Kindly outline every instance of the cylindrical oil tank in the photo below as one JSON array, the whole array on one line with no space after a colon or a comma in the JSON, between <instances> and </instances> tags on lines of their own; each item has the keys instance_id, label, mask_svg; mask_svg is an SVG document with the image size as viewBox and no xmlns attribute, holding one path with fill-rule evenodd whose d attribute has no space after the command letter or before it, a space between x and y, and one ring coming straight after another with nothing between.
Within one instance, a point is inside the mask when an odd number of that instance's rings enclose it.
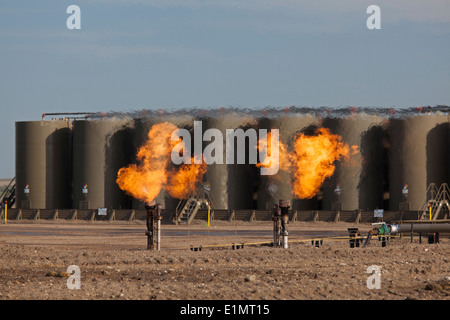
<instances>
[{"instance_id":1,"label":"cylindrical oil tank","mask_svg":"<svg viewBox=\"0 0 450 320\"><path fill-rule=\"evenodd\" d=\"M117 173L120 168L129 165L133 158L133 150L132 146L133 136L132 121L125 119L104 119L100 120L88 120L74 121L73 128L73 204L75 209L94 209L99 208L118 209L129 208L131 205L131 198L124 193L118 186L116 182Z\"/></svg>"},{"instance_id":2,"label":"cylindrical oil tank","mask_svg":"<svg viewBox=\"0 0 450 320\"><path fill-rule=\"evenodd\" d=\"M218 209L228 209L232 210L247 209L254 209L254 204L255 182L257 171L255 167L256 163L250 163L249 152L258 152L252 149L256 146L250 142L250 138L245 138L245 150L238 148L239 143L238 139L231 135L227 138L227 129L229 129L231 134L237 133L237 129L242 129L244 134L249 134L257 138L255 119L248 114L242 111L222 109L216 112L210 111L203 117L201 115L195 120L201 122L203 136L208 129L216 129L207 133L215 131L220 136L206 137L202 144L202 152L204 157L214 156L218 161L224 163L209 163L204 178L204 182L208 184L210 189L209 193L213 206ZM231 143L233 140L234 163L231 163L231 152L230 159L227 159L227 139L231 149ZM245 151L245 158L244 163L238 163L238 157ZM222 153L217 155L214 146L222 146ZM222 137L222 141L215 141L216 138L219 139Z\"/></svg>"},{"instance_id":3,"label":"cylindrical oil tank","mask_svg":"<svg viewBox=\"0 0 450 320\"><path fill-rule=\"evenodd\" d=\"M431 112L424 114L418 114L405 116L391 119L389 126L389 131L390 147L389 154L390 202L390 211L399 210L399 204L403 202L402 210L420 210L427 197L427 189L430 184L434 182L439 189L440 184L446 182L444 177L448 176L448 116L437 112ZM402 188L405 183L408 187L408 192L406 200L403 195Z\"/></svg>"},{"instance_id":4,"label":"cylindrical oil tank","mask_svg":"<svg viewBox=\"0 0 450 320\"><path fill-rule=\"evenodd\" d=\"M135 132L133 142L133 163L136 163L136 157L137 153L141 147L148 139L148 134L153 125L161 123L168 122L175 125L177 128L190 130L193 125L193 120L192 116L185 114L179 114L167 113L159 114L153 112L134 119L134 124ZM180 200L181 199L176 199L169 195L163 187L155 200L157 203L161 204L162 208L168 210L175 210ZM132 199L132 209L144 210L145 206L145 201L138 199Z\"/></svg>"},{"instance_id":5,"label":"cylindrical oil tank","mask_svg":"<svg viewBox=\"0 0 450 320\"><path fill-rule=\"evenodd\" d=\"M317 199L295 199L292 190L292 173L287 170L280 170L274 175L260 175L259 178L257 196L257 210L270 210L274 204L278 204L281 199L291 201L291 209L298 210L306 210L317 209ZM320 120L315 116L310 114L292 113L277 112L267 116L263 115L258 121L258 125L259 129L264 129L268 130L275 129L279 129L279 140L287 147L288 151L291 150L294 136L298 133L308 130L313 132L318 126Z\"/></svg>"},{"instance_id":6,"label":"cylindrical oil tank","mask_svg":"<svg viewBox=\"0 0 450 320\"><path fill-rule=\"evenodd\" d=\"M383 125L386 119L376 115L372 115L362 112L355 112L352 114L332 117L323 119L323 126L331 130L331 134L338 134L349 147L349 157L335 161L335 171L332 177L328 178L323 185L323 210L353 210L360 209L364 210L383 209L383 194L386 183L385 176L387 162L385 141Z\"/></svg>"},{"instance_id":7,"label":"cylindrical oil tank","mask_svg":"<svg viewBox=\"0 0 450 320\"><path fill-rule=\"evenodd\" d=\"M52 120L54 121L42 121L16 122L16 206L19 208L44 209L71 208L71 123L68 121Z\"/></svg>"}]
</instances>

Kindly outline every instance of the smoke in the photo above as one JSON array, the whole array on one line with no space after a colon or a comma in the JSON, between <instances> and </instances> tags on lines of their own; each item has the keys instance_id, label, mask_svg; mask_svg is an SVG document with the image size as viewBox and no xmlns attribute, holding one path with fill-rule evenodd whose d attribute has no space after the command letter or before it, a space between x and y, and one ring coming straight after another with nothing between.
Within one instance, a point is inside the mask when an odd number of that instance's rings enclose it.
<instances>
[{"instance_id":1,"label":"smoke","mask_svg":"<svg viewBox=\"0 0 450 320\"><path fill-rule=\"evenodd\" d=\"M297 106L279 107L249 108L232 106L216 108L200 108L196 107L182 108L147 109L124 111L94 112L86 116L86 118L93 119L126 119L153 118L164 117L170 119L171 117L176 118L184 115L188 116L201 118L216 117L219 115L236 114L240 114L257 119L266 118L271 119L283 116L297 114L309 114L321 118L336 118L347 117L356 114L360 114L375 115L390 118L401 118L415 115L424 114L441 113L446 114L450 113L450 106L441 105L435 106L419 106L407 108L399 108L357 107L353 106L343 107L326 107L328 106L317 107Z\"/></svg>"}]
</instances>

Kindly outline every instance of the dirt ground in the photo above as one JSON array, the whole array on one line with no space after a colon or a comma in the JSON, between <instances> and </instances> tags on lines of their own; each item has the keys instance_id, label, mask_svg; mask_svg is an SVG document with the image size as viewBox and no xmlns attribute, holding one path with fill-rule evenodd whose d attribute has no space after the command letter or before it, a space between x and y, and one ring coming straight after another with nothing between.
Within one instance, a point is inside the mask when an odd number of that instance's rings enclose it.
<instances>
[{"instance_id":1,"label":"dirt ground","mask_svg":"<svg viewBox=\"0 0 450 320\"><path fill-rule=\"evenodd\" d=\"M0 226L0 300L7 300L246 300L349 300L402 300L406 299L425 300L450 300L450 239L441 236L440 244L428 244L424 237L420 245L417 236L411 244L409 236L390 239L384 248L376 238L366 247L350 248L348 241L336 237L347 236L347 227L358 227L364 236L372 226L368 224L358 224L315 222L290 222L290 249L273 248L267 245L272 239L272 222L215 222L208 228L203 221L190 226L162 225L161 251L146 250L145 222L141 221L126 222L46 221L12 221ZM81 289L69 289L67 283L70 271L66 268L73 265L79 266ZM381 273L376 281L376 274L368 271L369 266L375 266ZM244 249L232 250L231 243L244 243ZM311 245L311 238L324 240L319 247ZM189 249L200 245L204 246L200 252Z\"/></svg>"}]
</instances>

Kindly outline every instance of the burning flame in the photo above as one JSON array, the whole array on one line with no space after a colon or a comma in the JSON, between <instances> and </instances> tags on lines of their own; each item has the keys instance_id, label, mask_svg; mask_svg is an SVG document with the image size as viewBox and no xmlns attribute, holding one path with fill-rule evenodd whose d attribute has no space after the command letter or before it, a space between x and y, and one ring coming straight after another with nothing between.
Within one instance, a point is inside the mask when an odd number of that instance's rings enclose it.
<instances>
[{"instance_id":1,"label":"burning flame","mask_svg":"<svg viewBox=\"0 0 450 320\"><path fill-rule=\"evenodd\" d=\"M351 147L352 150L351 155L354 155L359 153L359 148L360 150L359 146L354 145L352 146Z\"/></svg>"},{"instance_id":2,"label":"burning flame","mask_svg":"<svg viewBox=\"0 0 450 320\"><path fill-rule=\"evenodd\" d=\"M343 158L349 159L350 149L346 143L342 142L340 136L331 134L329 130L325 128L321 128L316 131L316 135L312 136L307 136L303 134L298 134L294 139L293 152L290 156L293 169L293 193L296 198L305 199L309 199L315 196L319 191L321 186L326 178L332 176L335 170L334 162Z\"/></svg>"},{"instance_id":3,"label":"burning flame","mask_svg":"<svg viewBox=\"0 0 450 320\"><path fill-rule=\"evenodd\" d=\"M279 168L290 173L293 177L292 186L294 198L309 199L315 196L319 191L325 179L332 176L335 170L334 162L343 158L348 160L350 156L359 152L359 147L355 146L349 147L342 139L339 135L332 134L329 129L323 128L319 128L312 137L301 133L294 137L293 147L290 152L286 145L281 142L273 146L269 143L270 139L270 131L265 139L258 140L258 148L265 148L267 154L271 154L271 147L279 148ZM258 167L270 167L276 159L270 159L269 163L267 157L263 162L257 164Z\"/></svg>"},{"instance_id":4,"label":"burning flame","mask_svg":"<svg viewBox=\"0 0 450 320\"><path fill-rule=\"evenodd\" d=\"M172 197L180 199L185 198L190 194L201 181L203 176L206 171L207 166L204 162L203 164L198 164L182 165L178 171L172 171L170 174L170 178L166 188L169 193ZM194 159L192 158L190 163L194 163Z\"/></svg>"},{"instance_id":5,"label":"burning flame","mask_svg":"<svg viewBox=\"0 0 450 320\"><path fill-rule=\"evenodd\" d=\"M171 141L172 133L178 128L174 125L167 122L153 125L148 134L148 139L138 152L137 157L139 164L132 164L119 170L116 182L120 188L135 198L148 202L153 201L164 187L170 195L176 198L180 198L187 197L192 191L197 183L201 181L202 177L206 170L206 164L182 164L178 170L168 168L171 161L171 153L174 146L180 143L181 138L177 141Z\"/></svg>"},{"instance_id":6,"label":"burning flame","mask_svg":"<svg viewBox=\"0 0 450 320\"><path fill-rule=\"evenodd\" d=\"M272 140L272 133L273 132L269 131L265 138L259 138L257 148L260 151L264 150L267 156L261 162L256 164L257 167L274 168L272 167L278 168L281 170L288 170L290 166L287 146L277 139ZM275 158L272 152L272 148L278 150L279 156Z\"/></svg>"}]
</instances>

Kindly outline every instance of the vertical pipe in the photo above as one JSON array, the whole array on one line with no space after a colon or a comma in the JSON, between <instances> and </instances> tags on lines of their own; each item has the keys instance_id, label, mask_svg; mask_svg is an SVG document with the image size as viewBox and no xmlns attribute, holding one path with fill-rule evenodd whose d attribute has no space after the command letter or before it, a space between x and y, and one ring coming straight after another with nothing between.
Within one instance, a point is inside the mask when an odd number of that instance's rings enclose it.
<instances>
[{"instance_id":1,"label":"vertical pipe","mask_svg":"<svg viewBox=\"0 0 450 320\"><path fill-rule=\"evenodd\" d=\"M208 227L210 227L210 213L211 215L210 208L210 203L209 202L207 203L208 209Z\"/></svg>"},{"instance_id":2,"label":"vertical pipe","mask_svg":"<svg viewBox=\"0 0 450 320\"><path fill-rule=\"evenodd\" d=\"M288 215L290 206L290 201L288 200L279 200L279 204L281 216L281 232L283 236L283 248L286 249L288 248L288 227L289 219Z\"/></svg>"},{"instance_id":3,"label":"vertical pipe","mask_svg":"<svg viewBox=\"0 0 450 320\"><path fill-rule=\"evenodd\" d=\"M161 218L162 220L161 212L161 208L162 208L161 204L157 204L156 208L157 220L157 250L159 251L161 248Z\"/></svg>"},{"instance_id":4,"label":"vertical pipe","mask_svg":"<svg viewBox=\"0 0 450 320\"><path fill-rule=\"evenodd\" d=\"M147 237L147 249L150 250L155 250L155 249L159 251L161 247L160 246L161 239L160 235L161 229L161 218L162 220L161 211L162 205L158 203L156 206L154 200L146 203L145 206L147 213L147 233L146 231Z\"/></svg>"},{"instance_id":5,"label":"vertical pipe","mask_svg":"<svg viewBox=\"0 0 450 320\"><path fill-rule=\"evenodd\" d=\"M283 239L283 248L286 249L288 248L288 235L286 234L284 234Z\"/></svg>"},{"instance_id":6,"label":"vertical pipe","mask_svg":"<svg viewBox=\"0 0 450 320\"><path fill-rule=\"evenodd\" d=\"M411 223L411 240L410 238L412 244L413 241L413 225L415 224Z\"/></svg>"},{"instance_id":7,"label":"vertical pipe","mask_svg":"<svg viewBox=\"0 0 450 320\"><path fill-rule=\"evenodd\" d=\"M155 202L153 199L153 201L146 203L145 206L147 214L147 221L146 219L147 225L147 233L146 231L147 237L147 250L153 250L154 248L155 225L154 216Z\"/></svg>"},{"instance_id":8,"label":"vertical pipe","mask_svg":"<svg viewBox=\"0 0 450 320\"><path fill-rule=\"evenodd\" d=\"M277 204L274 204L272 213L273 227L273 245L274 247L278 247L279 245L279 209Z\"/></svg>"},{"instance_id":9,"label":"vertical pipe","mask_svg":"<svg viewBox=\"0 0 450 320\"><path fill-rule=\"evenodd\" d=\"M161 238L160 236L161 224L161 219L158 219L157 222L157 249L159 252L160 248Z\"/></svg>"}]
</instances>

